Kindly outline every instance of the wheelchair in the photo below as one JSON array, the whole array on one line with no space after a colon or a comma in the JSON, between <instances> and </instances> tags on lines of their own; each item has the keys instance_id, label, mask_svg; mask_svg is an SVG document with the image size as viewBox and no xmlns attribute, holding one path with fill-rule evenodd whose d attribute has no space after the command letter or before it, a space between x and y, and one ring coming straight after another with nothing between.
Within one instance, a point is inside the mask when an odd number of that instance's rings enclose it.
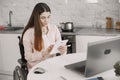
<instances>
[{"instance_id":1,"label":"wheelchair","mask_svg":"<svg viewBox=\"0 0 120 80\"><path fill-rule=\"evenodd\" d=\"M16 66L13 72L13 80L27 80L28 69L27 66L27 62L24 55L24 47L22 43L20 42L20 38L22 37L18 36L19 42L19 46L21 57L22 58L18 59L18 64L19 62L20 66L18 65Z\"/></svg>"},{"instance_id":2,"label":"wheelchair","mask_svg":"<svg viewBox=\"0 0 120 80\"><path fill-rule=\"evenodd\" d=\"M22 39L20 38L22 37L18 36L19 42L19 46L21 57L22 58L18 59L18 64L19 62L20 66L18 65L16 66L13 72L13 80L27 80L28 69L27 66L27 60L26 60L24 55L25 51L24 53L24 47L20 40ZM56 56L60 56L60 53L56 53Z\"/></svg>"}]
</instances>

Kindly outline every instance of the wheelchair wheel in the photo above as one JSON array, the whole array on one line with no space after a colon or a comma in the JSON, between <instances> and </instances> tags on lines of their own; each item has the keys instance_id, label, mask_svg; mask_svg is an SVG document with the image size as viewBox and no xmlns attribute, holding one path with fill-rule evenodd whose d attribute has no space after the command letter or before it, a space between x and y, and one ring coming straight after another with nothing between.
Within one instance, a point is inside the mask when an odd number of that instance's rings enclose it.
<instances>
[{"instance_id":1,"label":"wheelchair wheel","mask_svg":"<svg viewBox=\"0 0 120 80\"><path fill-rule=\"evenodd\" d=\"M13 74L13 80L25 80L25 76L24 78L23 73L20 67L18 66L16 66L14 71Z\"/></svg>"}]
</instances>

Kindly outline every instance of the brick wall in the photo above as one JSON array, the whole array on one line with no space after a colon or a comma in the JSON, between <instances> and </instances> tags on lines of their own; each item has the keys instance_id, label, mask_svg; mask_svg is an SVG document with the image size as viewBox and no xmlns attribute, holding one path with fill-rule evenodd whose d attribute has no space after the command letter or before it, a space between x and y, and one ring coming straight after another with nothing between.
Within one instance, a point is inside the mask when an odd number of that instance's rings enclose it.
<instances>
[{"instance_id":1,"label":"brick wall","mask_svg":"<svg viewBox=\"0 0 120 80\"><path fill-rule=\"evenodd\" d=\"M77 27L85 26L86 27L94 27L92 26L97 24L95 23L102 25L102 27L105 27L106 17L112 17L114 19L114 23L119 20L120 20L118 16L119 16L119 12L120 6L118 2L118 0L98 0L98 3L92 4L86 2L86 0L0 0L0 25L4 25L8 24L9 16L9 11L11 10L13 11L12 20L13 25L26 25L27 22L30 16L32 11L35 4L39 2L43 2L47 3L50 7L52 11L51 23L57 24L57 25L61 22L65 22L70 21L74 22L74 26Z\"/></svg>"}]
</instances>

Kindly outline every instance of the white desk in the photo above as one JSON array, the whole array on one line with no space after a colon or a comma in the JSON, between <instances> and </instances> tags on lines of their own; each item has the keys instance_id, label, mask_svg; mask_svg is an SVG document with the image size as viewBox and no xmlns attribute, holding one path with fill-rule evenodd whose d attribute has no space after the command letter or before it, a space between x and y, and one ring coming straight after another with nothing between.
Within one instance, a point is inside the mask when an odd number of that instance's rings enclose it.
<instances>
[{"instance_id":1,"label":"white desk","mask_svg":"<svg viewBox=\"0 0 120 80\"><path fill-rule=\"evenodd\" d=\"M71 54L57 57L45 60L46 61L41 62L32 68L29 73L27 77L27 80L65 80L60 77L62 76L68 80L85 80L88 78L86 78L81 74L79 74L70 70L65 68L64 65L69 64L80 61L81 59L81 61L86 59L86 55L83 54L85 53L78 53L74 54ZM107 71L96 75L92 77L97 77L101 76L106 80L120 80L120 78L116 77L113 69L108 71ZM34 74L34 69L38 67L40 67L45 69L46 71L45 73L41 74Z\"/></svg>"}]
</instances>

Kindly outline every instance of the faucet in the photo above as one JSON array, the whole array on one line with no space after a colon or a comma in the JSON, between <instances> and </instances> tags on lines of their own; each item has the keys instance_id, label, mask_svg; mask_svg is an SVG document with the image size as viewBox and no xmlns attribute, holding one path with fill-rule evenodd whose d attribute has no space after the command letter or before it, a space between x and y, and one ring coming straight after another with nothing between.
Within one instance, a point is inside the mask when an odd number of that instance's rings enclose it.
<instances>
[{"instance_id":1,"label":"faucet","mask_svg":"<svg viewBox=\"0 0 120 80\"><path fill-rule=\"evenodd\" d=\"M12 27L11 16L13 13L10 9L9 14L9 21L8 26L11 27Z\"/></svg>"}]
</instances>

